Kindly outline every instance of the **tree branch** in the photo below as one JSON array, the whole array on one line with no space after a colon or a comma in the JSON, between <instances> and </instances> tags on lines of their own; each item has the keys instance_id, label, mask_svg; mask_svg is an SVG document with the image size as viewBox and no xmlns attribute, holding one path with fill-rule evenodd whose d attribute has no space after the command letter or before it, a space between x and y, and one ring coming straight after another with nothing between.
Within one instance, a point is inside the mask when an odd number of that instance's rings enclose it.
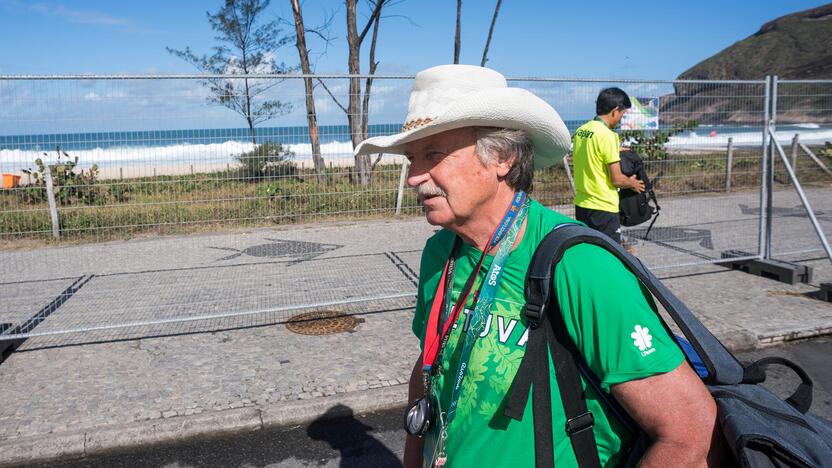
<instances>
[{"instance_id":1,"label":"tree branch","mask_svg":"<svg viewBox=\"0 0 832 468\"><path fill-rule=\"evenodd\" d=\"M335 96L329 89L323 81L319 78L317 78L318 81L324 88L333 100L338 107L348 114L349 113L348 109L341 104Z\"/></svg>"},{"instance_id":2,"label":"tree branch","mask_svg":"<svg viewBox=\"0 0 832 468\"><path fill-rule=\"evenodd\" d=\"M371 170L374 170L375 168L382 158L384 154L385 153L379 153L376 159L372 164L371 166Z\"/></svg>"},{"instance_id":3,"label":"tree branch","mask_svg":"<svg viewBox=\"0 0 832 468\"><path fill-rule=\"evenodd\" d=\"M453 63L458 65L461 46L461 14L462 0L457 0L456 30L455 34L454 49L454 56Z\"/></svg>"},{"instance_id":4,"label":"tree branch","mask_svg":"<svg viewBox=\"0 0 832 468\"><path fill-rule=\"evenodd\" d=\"M483 53L481 64L482 67L485 67L487 60L487 56L493 32L498 15L501 3L502 0L497 0L497 2L490 26L489 31Z\"/></svg>"},{"instance_id":5,"label":"tree branch","mask_svg":"<svg viewBox=\"0 0 832 468\"><path fill-rule=\"evenodd\" d=\"M375 21L378 21L382 7L386 2L386 0L375 0L375 6L372 14L362 31L358 36L358 44L362 43L371 26L372 26Z\"/></svg>"},{"instance_id":6,"label":"tree branch","mask_svg":"<svg viewBox=\"0 0 832 468\"><path fill-rule=\"evenodd\" d=\"M380 21L376 21L374 24L370 50L369 53L369 76L366 80L365 85L364 96L362 102L362 121L361 126L362 136L361 134L362 140L367 138L368 134L368 120L369 102L373 80L372 76L375 72L379 62L375 61L375 52L377 41Z\"/></svg>"}]
</instances>

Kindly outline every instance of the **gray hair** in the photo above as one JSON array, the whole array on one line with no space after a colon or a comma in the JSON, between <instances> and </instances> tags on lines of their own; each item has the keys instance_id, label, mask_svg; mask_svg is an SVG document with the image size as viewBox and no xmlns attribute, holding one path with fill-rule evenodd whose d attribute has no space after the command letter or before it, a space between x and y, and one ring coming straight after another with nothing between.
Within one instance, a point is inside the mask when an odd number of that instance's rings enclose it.
<instances>
[{"instance_id":1,"label":"gray hair","mask_svg":"<svg viewBox=\"0 0 832 468\"><path fill-rule=\"evenodd\" d=\"M490 127L476 127L476 134L477 141L476 146L477 153L484 164L489 164L495 156L500 161L504 161L514 157L515 161L506 177L506 181L510 187L530 193L533 188L533 173L534 147L531 136L527 131Z\"/></svg>"}]
</instances>

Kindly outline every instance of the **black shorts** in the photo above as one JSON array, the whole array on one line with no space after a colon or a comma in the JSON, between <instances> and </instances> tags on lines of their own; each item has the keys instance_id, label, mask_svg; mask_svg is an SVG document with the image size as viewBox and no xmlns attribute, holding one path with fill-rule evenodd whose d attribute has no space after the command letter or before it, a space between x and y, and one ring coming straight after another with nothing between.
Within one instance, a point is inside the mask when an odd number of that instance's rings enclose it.
<instances>
[{"instance_id":1,"label":"black shorts","mask_svg":"<svg viewBox=\"0 0 832 468\"><path fill-rule=\"evenodd\" d=\"M584 223L589 227L599 231L610 237L615 241L621 243L620 213L616 213L584 208L576 205L575 209L576 219Z\"/></svg>"}]
</instances>

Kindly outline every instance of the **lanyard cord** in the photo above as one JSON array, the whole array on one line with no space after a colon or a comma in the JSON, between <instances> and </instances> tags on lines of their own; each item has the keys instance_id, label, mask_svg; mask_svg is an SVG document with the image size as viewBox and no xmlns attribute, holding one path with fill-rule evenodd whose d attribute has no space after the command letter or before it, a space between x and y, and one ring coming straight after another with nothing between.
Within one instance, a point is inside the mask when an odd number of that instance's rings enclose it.
<instances>
[{"instance_id":1,"label":"lanyard cord","mask_svg":"<svg viewBox=\"0 0 832 468\"><path fill-rule=\"evenodd\" d=\"M448 284L452 284L456 253L461 242L458 236L440 279L436 294L433 301L427 327L423 355L423 371L427 373L431 372L441 349L446 343L452 327L464 307L473 284L476 279L489 250L500 243L514 224L515 219L525 204L527 195L523 191L519 191L514 195L511 206L507 210L502 220L492 235L477 264L468 279L453 310L443 316L443 311L447 311L447 304L452 291Z\"/></svg>"},{"instance_id":2,"label":"lanyard cord","mask_svg":"<svg viewBox=\"0 0 832 468\"><path fill-rule=\"evenodd\" d=\"M517 223L513 225L504 243L500 247L490 267L489 272L474 297L474 310L469 313L466 318L466 325L463 329L463 333L460 337L462 344L456 376L453 382L453 389L450 404L447 411L446 424L450 424L456 413L457 404L462 391L462 385L467 372L469 362L473 348L478 337L484 332L488 315L496 298L497 290L502 277L503 267L509 256L512 246L521 227L522 221L526 214L527 208L524 204L517 218Z\"/></svg>"}]
</instances>

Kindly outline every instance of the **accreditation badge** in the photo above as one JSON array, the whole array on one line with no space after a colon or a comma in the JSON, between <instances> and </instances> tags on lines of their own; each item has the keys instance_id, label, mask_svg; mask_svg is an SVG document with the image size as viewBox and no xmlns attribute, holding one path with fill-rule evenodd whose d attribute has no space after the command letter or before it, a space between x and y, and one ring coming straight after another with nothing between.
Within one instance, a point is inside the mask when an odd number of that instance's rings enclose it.
<instances>
[{"instance_id":1,"label":"accreditation badge","mask_svg":"<svg viewBox=\"0 0 832 468\"><path fill-rule=\"evenodd\" d=\"M424 436L423 453L423 468L441 468L447 463L447 455L445 451L447 436L447 425L446 414L439 404L439 399L434 386L432 386L431 397L434 403L436 410L436 422Z\"/></svg>"}]
</instances>

